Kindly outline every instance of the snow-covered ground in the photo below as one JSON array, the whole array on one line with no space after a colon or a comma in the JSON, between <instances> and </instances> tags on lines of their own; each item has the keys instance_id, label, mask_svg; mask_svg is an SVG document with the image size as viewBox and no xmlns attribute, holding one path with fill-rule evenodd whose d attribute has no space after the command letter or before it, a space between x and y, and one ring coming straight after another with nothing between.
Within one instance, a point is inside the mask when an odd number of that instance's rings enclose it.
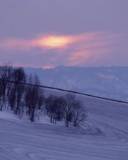
<instances>
[{"instance_id":1,"label":"snow-covered ground","mask_svg":"<svg viewBox=\"0 0 128 160\"><path fill-rule=\"evenodd\" d=\"M128 105L124 104L119 104L111 102L101 101L95 99L87 98L84 99L85 105L88 109L88 122L84 124L82 129L70 128L68 129L62 126L58 125L51 125L47 123L31 123L27 121L20 120L15 116L13 114L4 112L0 112L0 160L128 160Z\"/></svg>"},{"instance_id":2,"label":"snow-covered ground","mask_svg":"<svg viewBox=\"0 0 128 160\"><path fill-rule=\"evenodd\" d=\"M40 79L42 84L45 85L62 88L66 89L70 89L87 93L100 96L108 97L116 99L128 100L128 67L56 67L58 68L49 69L29 68L25 68L26 73L31 74L37 74Z\"/></svg>"}]
</instances>

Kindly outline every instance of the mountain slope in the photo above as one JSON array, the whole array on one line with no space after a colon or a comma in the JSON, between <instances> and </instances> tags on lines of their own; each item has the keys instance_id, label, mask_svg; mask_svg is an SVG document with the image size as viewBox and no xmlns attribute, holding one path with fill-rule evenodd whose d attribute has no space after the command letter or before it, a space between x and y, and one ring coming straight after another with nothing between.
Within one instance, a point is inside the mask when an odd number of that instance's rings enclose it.
<instances>
[{"instance_id":1,"label":"mountain slope","mask_svg":"<svg viewBox=\"0 0 128 160\"><path fill-rule=\"evenodd\" d=\"M89 114L88 121L82 125L82 128L70 128L68 129L62 126L54 125L49 125L45 123L34 123L24 122L24 120L19 120L11 115L4 113L0 112L0 124L1 128L0 133L0 159L3 160L65 160L127 160L128 154L127 149L128 151L128 105L121 104L110 102L104 101L100 101L96 99L88 98L81 98L84 102L84 104L88 109Z\"/></svg>"},{"instance_id":2,"label":"mountain slope","mask_svg":"<svg viewBox=\"0 0 128 160\"><path fill-rule=\"evenodd\" d=\"M91 94L96 95L114 98L118 99L127 100L128 98L128 67L92 67L88 68L72 67L57 67L59 68L52 69L48 69L44 70L42 69L26 68L26 72L29 73L36 73L39 77L42 83L42 84L50 86L58 87L66 89L70 89L77 90L87 93Z\"/></svg>"}]
</instances>

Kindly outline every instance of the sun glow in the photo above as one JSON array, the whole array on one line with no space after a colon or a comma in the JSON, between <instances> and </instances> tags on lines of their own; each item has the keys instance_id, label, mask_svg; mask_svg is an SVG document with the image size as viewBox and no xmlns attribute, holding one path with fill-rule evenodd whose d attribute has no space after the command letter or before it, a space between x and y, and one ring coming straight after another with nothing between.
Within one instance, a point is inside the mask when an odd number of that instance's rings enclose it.
<instances>
[{"instance_id":1,"label":"sun glow","mask_svg":"<svg viewBox=\"0 0 128 160\"><path fill-rule=\"evenodd\" d=\"M73 44L73 38L69 36L64 36L50 35L52 36L48 36L38 39L37 44L38 46L43 47L54 49L64 48L71 44L72 42Z\"/></svg>"},{"instance_id":2,"label":"sun glow","mask_svg":"<svg viewBox=\"0 0 128 160\"><path fill-rule=\"evenodd\" d=\"M66 65L70 66L77 65L81 65L88 64L92 62L95 63L94 59L95 61L100 60L105 54L113 52L111 51L116 48L112 47L114 41L116 41L116 43L118 43L117 36L119 37L119 35L115 34L111 34L104 32L93 32L89 33L82 33L74 35L72 34L65 35L63 34L43 34L34 38L30 39L24 39L12 38L0 39L0 50L2 49L9 51L13 49L14 50L26 51L26 53L30 53L31 54L30 50L36 49L41 56L44 56L43 64L43 68L47 68L46 69L55 67L57 65L55 64L62 65ZM35 56L36 52L32 52L32 56Z\"/></svg>"}]
</instances>

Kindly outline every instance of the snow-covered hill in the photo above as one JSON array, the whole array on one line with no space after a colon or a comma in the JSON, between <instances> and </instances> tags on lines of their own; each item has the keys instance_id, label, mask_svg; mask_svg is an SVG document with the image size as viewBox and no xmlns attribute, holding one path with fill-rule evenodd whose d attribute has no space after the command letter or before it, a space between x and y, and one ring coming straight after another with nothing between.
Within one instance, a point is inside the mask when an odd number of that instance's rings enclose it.
<instances>
[{"instance_id":1,"label":"snow-covered hill","mask_svg":"<svg viewBox=\"0 0 128 160\"><path fill-rule=\"evenodd\" d=\"M35 73L39 76L41 81L42 81L42 84L50 86L58 87L63 88L77 90L87 93L95 95L103 96L108 97L125 100L128 100L128 67L92 67L88 68L72 67L56 67L58 68L50 69L46 69L44 70L42 69L26 68L27 73Z\"/></svg>"},{"instance_id":2,"label":"snow-covered hill","mask_svg":"<svg viewBox=\"0 0 128 160\"><path fill-rule=\"evenodd\" d=\"M100 101L97 99L85 97L80 97L84 102L84 104L88 109L89 114L87 123L83 124L82 129L78 128L70 128L68 129L62 126L58 125L50 125L46 123L34 123L26 122L17 118L10 113L0 112L0 160L128 160L128 105L104 101Z\"/></svg>"}]
</instances>

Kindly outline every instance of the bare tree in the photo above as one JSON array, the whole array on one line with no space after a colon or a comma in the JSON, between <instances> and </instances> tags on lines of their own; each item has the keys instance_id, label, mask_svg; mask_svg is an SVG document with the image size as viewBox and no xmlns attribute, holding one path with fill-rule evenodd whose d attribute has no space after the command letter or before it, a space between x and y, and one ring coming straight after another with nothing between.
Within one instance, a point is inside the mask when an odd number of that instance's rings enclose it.
<instances>
[{"instance_id":1,"label":"bare tree","mask_svg":"<svg viewBox=\"0 0 128 160\"><path fill-rule=\"evenodd\" d=\"M68 128L70 123L73 124L74 127L76 127L80 125L80 123L81 123L85 120L87 116L87 112L86 110L80 101L76 99L77 98L73 95L67 94L65 97L64 112L65 124L66 128L67 126Z\"/></svg>"},{"instance_id":2,"label":"bare tree","mask_svg":"<svg viewBox=\"0 0 128 160\"><path fill-rule=\"evenodd\" d=\"M23 108L22 104L25 88L24 84L26 81L26 75L24 69L20 67L21 68L15 68L13 72L13 79L15 83L14 83L12 88L13 92L13 95L10 96L14 96L13 99L15 99L15 104L14 113L16 114L20 114L21 110L22 112L22 106Z\"/></svg>"},{"instance_id":3,"label":"bare tree","mask_svg":"<svg viewBox=\"0 0 128 160\"><path fill-rule=\"evenodd\" d=\"M64 111L65 125L67 127L69 127L69 125L72 121L73 117L73 109L75 98L75 96L73 95L68 94L64 97L65 101L64 106Z\"/></svg>"},{"instance_id":4,"label":"bare tree","mask_svg":"<svg viewBox=\"0 0 128 160\"><path fill-rule=\"evenodd\" d=\"M50 122L52 123L56 123L56 121L59 121L63 119L64 117L64 101L63 97L53 96L55 95L50 95L46 100L46 107L47 113L50 118Z\"/></svg>"},{"instance_id":5,"label":"bare tree","mask_svg":"<svg viewBox=\"0 0 128 160\"><path fill-rule=\"evenodd\" d=\"M25 101L27 109L27 114L29 115L30 121L34 122L35 120L35 112L39 109L41 109L42 104L43 106L44 100L43 93L39 86L40 83L37 77L38 76L34 77L33 79L30 78L33 83L33 85L31 86L27 86L25 96Z\"/></svg>"},{"instance_id":6,"label":"bare tree","mask_svg":"<svg viewBox=\"0 0 128 160\"><path fill-rule=\"evenodd\" d=\"M0 106L0 110L2 110L4 105L5 106L6 106L8 93L9 93L9 89L10 83L7 81L11 80L12 76L13 68L10 66L3 66L1 67L0 68L0 104L1 102Z\"/></svg>"},{"instance_id":7,"label":"bare tree","mask_svg":"<svg viewBox=\"0 0 128 160\"><path fill-rule=\"evenodd\" d=\"M75 127L80 126L81 123L85 121L87 117L87 113L86 109L80 101L76 99L77 98L73 95L69 94L63 96L59 96L51 95L47 98L44 97L44 93L42 89L40 87L40 82L37 76L33 76L31 75L28 79L28 77L25 73L24 69L20 67L21 68L14 68L10 66L2 66L4 67L0 67L0 110L2 110L4 106L10 106L14 113L19 115L23 115L24 111L25 110L31 122L35 121L35 118L37 114L41 111L44 106L44 101L45 103L45 108L47 112L47 114L50 118L50 122L52 123L56 123L56 121L60 121L64 120L66 128L70 126L70 124L74 126ZM33 85L25 85L26 82L28 82L32 84ZM13 81L13 83L12 83L8 81Z\"/></svg>"},{"instance_id":8,"label":"bare tree","mask_svg":"<svg viewBox=\"0 0 128 160\"><path fill-rule=\"evenodd\" d=\"M73 106L73 126L76 127L77 127L86 120L87 116L87 111L85 107L86 106L83 106L81 102L77 100L75 100L75 102Z\"/></svg>"},{"instance_id":9,"label":"bare tree","mask_svg":"<svg viewBox=\"0 0 128 160\"><path fill-rule=\"evenodd\" d=\"M56 97L52 95L50 95L46 100L45 102L46 106L45 105L47 113L47 114L50 118L50 122L53 123L55 122L55 117L54 119L55 115L55 109L56 111L55 101Z\"/></svg>"},{"instance_id":10,"label":"bare tree","mask_svg":"<svg viewBox=\"0 0 128 160\"><path fill-rule=\"evenodd\" d=\"M16 107L16 99L15 88L13 86L10 90L8 97L8 103L11 108L12 111L13 109L13 112Z\"/></svg>"}]
</instances>

